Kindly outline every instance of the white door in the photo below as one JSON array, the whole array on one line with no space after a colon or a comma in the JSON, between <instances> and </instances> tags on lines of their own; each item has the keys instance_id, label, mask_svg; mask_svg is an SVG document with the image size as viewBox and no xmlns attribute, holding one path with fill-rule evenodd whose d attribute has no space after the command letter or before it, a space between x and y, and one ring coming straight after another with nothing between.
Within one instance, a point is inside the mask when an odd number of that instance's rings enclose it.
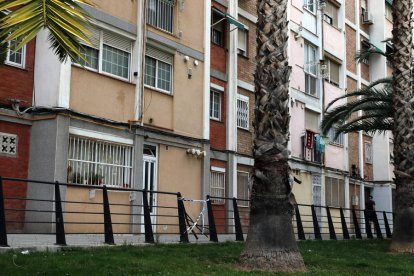
<instances>
[{"instance_id":1,"label":"white door","mask_svg":"<svg viewBox=\"0 0 414 276\"><path fill-rule=\"evenodd\" d=\"M143 189L148 190L147 197L151 216L151 220L153 224L155 223L156 219L155 220L156 208L156 194L152 192L157 190L157 147L153 145L144 145L143 156ZM142 231L144 231L144 216L141 216L142 226Z\"/></svg>"}]
</instances>

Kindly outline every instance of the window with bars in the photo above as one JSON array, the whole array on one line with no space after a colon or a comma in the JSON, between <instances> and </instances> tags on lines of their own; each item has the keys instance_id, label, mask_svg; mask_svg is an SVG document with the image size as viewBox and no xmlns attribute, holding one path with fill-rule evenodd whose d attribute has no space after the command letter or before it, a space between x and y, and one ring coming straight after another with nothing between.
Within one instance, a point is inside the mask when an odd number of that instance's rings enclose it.
<instances>
[{"instance_id":1,"label":"window with bars","mask_svg":"<svg viewBox=\"0 0 414 276\"><path fill-rule=\"evenodd\" d=\"M170 33L173 33L174 6L175 0L147 0L147 23L153 26Z\"/></svg>"},{"instance_id":2,"label":"window with bars","mask_svg":"<svg viewBox=\"0 0 414 276\"><path fill-rule=\"evenodd\" d=\"M329 134L330 143L335 145L344 146L344 134L342 133L338 135L339 136L335 138L336 135L339 129L334 127L330 129Z\"/></svg>"},{"instance_id":3,"label":"window with bars","mask_svg":"<svg viewBox=\"0 0 414 276\"><path fill-rule=\"evenodd\" d=\"M212 90L211 92L210 90L210 118L213 119L220 121L221 119L221 93L217 91Z\"/></svg>"},{"instance_id":4,"label":"window with bars","mask_svg":"<svg viewBox=\"0 0 414 276\"><path fill-rule=\"evenodd\" d=\"M219 168L213 168L211 169L210 182L210 195L213 197L219 197L224 198L225 196L225 169ZM225 200L221 199L213 198L212 203L224 204Z\"/></svg>"},{"instance_id":5,"label":"window with bars","mask_svg":"<svg viewBox=\"0 0 414 276\"><path fill-rule=\"evenodd\" d=\"M305 93L309 94L316 97L318 96L317 91L317 65L316 48L308 43L305 43L304 46L305 53L304 57L305 57L304 63L305 81Z\"/></svg>"},{"instance_id":6,"label":"window with bars","mask_svg":"<svg viewBox=\"0 0 414 276\"><path fill-rule=\"evenodd\" d=\"M172 91L172 69L173 55L164 52L153 47L148 45L146 49L145 64L145 72L144 81L145 85L156 88L164 92L171 93Z\"/></svg>"},{"instance_id":7,"label":"window with bars","mask_svg":"<svg viewBox=\"0 0 414 276\"><path fill-rule=\"evenodd\" d=\"M326 176L325 179L325 194L326 206L339 207L345 207L345 189L344 180L342 179L335 178Z\"/></svg>"},{"instance_id":8,"label":"window with bars","mask_svg":"<svg viewBox=\"0 0 414 276\"><path fill-rule=\"evenodd\" d=\"M90 44L82 44L80 51L83 58L79 63L85 67L101 73L104 73L128 80L130 79L130 63L132 47L132 41L126 38L111 32L93 29L90 38Z\"/></svg>"},{"instance_id":9,"label":"window with bars","mask_svg":"<svg viewBox=\"0 0 414 276\"><path fill-rule=\"evenodd\" d=\"M249 197L249 174L248 172L244 172L238 171L237 174L237 199L242 199L237 201L238 205L244 207L248 207L249 205L249 201L248 203Z\"/></svg>"},{"instance_id":10,"label":"window with bars","mask_svg":"<svg viewBox=\"0 0 414 276\"><path fill-rule=\"evenodd\" d=\"M26 45L25 45L21 48L17 50L16 51L17 47L16 38L8 43L9 47L7 51L6 59L5 62L6 64L22 68L25 66L25 57Z\"/></svg>"},{"instance_id":11,"label":"window with bars","mask_svg":"<svg viewBox=\"0 0 414 276\"><path fill-rule=\"evenodd\" d=\"M131 188L133 185L133 165L132 161L133 153L133 147L128 145L114 143L75 136L70 136L69 141L68 164L68 183L72 183L90 185L104 185L125 188Z\"/></svg>"},{"instance_id":12,"label":"window with bars","mask_svg":"<svg viewBox=\"0 0 414 276\"><path fill-rule=\"evenodd\" d=\"M322 192L321 175L319 174L312 174L312 204L315 205L315 211L319 222L321 222L321 217L322 219L321 212L321 207L318 206L322 206Z\"/></svg>"},{"instance_id":13,"label":"window with bars","mask_svg":"<svg viewBox=\"0 0 414 276\"><path fill-rule=\"evenodd\" d=\"M237 97L237 127L245 129L249 129L249 97L238 94Z\"/></svg>"}]
</instances>

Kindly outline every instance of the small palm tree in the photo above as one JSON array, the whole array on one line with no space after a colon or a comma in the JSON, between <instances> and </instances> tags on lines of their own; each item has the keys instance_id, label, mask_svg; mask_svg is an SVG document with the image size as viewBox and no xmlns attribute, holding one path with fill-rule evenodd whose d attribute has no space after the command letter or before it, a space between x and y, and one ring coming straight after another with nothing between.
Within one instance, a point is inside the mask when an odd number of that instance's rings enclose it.
<instances>
[{"instance_id":1,"label":"small palm tree","mask_svg":"<svg viewBox=\"0 0 414 276\"><path fill-rule=\"evenodd\" d=\"M50 31L49 40L52 48L61 62L65 61L68 57L73 60L78 61L81 57L80 51L81 41L89 41L87 37L89 33L88 28L91 18L85 10L80 5L81 3L92 7L93 3L89 0L11 0L9 1L0 1L0 12L6 12L6 15L0 19L0 43L10 41L15 49L19 49L31 40L42 30L46 28Z\"/></svg>"}]
</instances>

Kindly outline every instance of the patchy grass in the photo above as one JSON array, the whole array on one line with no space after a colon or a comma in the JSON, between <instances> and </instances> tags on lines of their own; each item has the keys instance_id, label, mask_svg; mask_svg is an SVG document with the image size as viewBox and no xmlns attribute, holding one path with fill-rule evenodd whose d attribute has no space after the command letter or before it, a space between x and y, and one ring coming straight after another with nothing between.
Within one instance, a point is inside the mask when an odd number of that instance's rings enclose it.
<instances>
[{"instance_id":1,"label":"patchy grass","mask_svg":"<svg viewBox=\"0 0 414 276\"><path fill-rule=\"evenodd\" d=\"M272 273L266 273L239 271L236 268L238 257L243 247L242 243L223 243L219 244L206 244L202 245L190 244L143 246L130 246L104 247L87 250L70 248L57 252L41 252L24 255L19 252L0 254L0 275L140 275L259 275L257 274L270 275ZM389 241L384 240L352 241L311 241L299 242L299 246L307 267L307 272L294 275L414 275L414 255L404 254L391 254L387 252Z\"/></svg>"}]
</instances>

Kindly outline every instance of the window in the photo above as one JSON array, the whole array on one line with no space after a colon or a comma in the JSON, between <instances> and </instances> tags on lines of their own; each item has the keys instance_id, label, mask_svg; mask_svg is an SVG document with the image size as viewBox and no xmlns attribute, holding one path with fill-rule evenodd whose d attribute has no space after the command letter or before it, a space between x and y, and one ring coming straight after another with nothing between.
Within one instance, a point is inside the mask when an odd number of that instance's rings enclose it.
<instances>
[{"instance_id":1,"label":"window","mask_svg":"<svg viewBox=\"0 0 414 276\"><path fill-rule=\"evenodd\" d=\"M361 40L361 52L367 51L372 47L371 43L367 40L363 40L365 39ZM369 60L370 59L366 58L361 61L364 64L369 65Z\"/></svg>"},{"instance_id":2,"label":"window","mask_svg":"<svg viewBox=\"0 0 414 276\"><path fill-rule=\"evenodd\" d=\"M237 97L237 127L245 129L249 129L249 97L238 94Z\"/></svg>"},{"instance_id":3,"label":"window","mask_svg":"<svg viewBox=\"0 0 414 276\"><path fill-rule=\"evenodd\" d=\"M313 13L315 13L316 7L315 8L316 3L315 0L304 0L304 5L303 7Z\"/></svg>"},{"instance_id":4,"label":"window","mask_svg":"<svg viewBox=\"0 0 414 276\"><path fill-rule=\"evenodd\" d=\"M210 94L210 118L213 119L221 121L221 93L216 91L211 91Z\"/></svg>"},{"instance_id":5,"label":"window","mask_svg":"<svg viewBox=\"0 0 414 276\"><path fill-rule=\"evenodd\" d=\"M13 40L8 43L9 47L8 51L7 49L7 54L5 63L9 65L10 65L23 68L25 65L25 55L26 45L25 45L21 48L18 50L16 50L16 40Z\"/></svg>"},{"instance_id":6,"label":"window","mask_svg":"<svg viewBox=\"0 0 414 276\"><path fill-rule=\"evenodd\" d=\"M326 6L324 10L324 20L329 24L335 27L338 27L338 8L330 2L328 1L326 1Z\"/></svg>"},{"instance_id":7,"label":"window","mask_svg":"<svg viewBox=\"0 0 414 276\"><path fill-rule=\"evenodd\" d=\"M151 25L167 32L172 33L173 31L173 24L174 0L148 0L147 9L147 23Z\"/></svg>"},{"instance_id":8,"label":"window","mask_svg":"<svg viewBox=\"0 0 414 276\"><path fill-rule=\"evenodd\" d=\"M325 77L325 80L334 85L339 86L340 67L340 64L328 59L327 62L327 68L328 72Z\"/></svg>"},{"instance_id":9,"label":"window","mask_svg":"<svg viewBox=\"0 0 414 276\"><path fill-rule=\"evenodd\" d=\"M172 68L173 56L170 54L161 51L151 46L147 46L145 60L145 70L144 83L148 86L153 87L167 93L171 94L172 90Z\"/></svg>"},{"instance_id":10,"label":"window","mask_svg":"<svg viewBox=\"0 0 414 276\"><path fill-rule=\"evenodd\" d=\"M343 146L344 144L344 135L342 132L336 139L335 136L338 130L337 128L331 128L329 132L330 143L336 145Z\"/></svg>"},{"instance_id":11,"label":"window","mask_svg":"<svg viewBox=\"0 0 414 276\"><path fill-rule=\"evenodd\" d=\"M305 93L309 94L313 96L317 96L317 65L316 52L316 48L307 43L306 42L304 46L305 50L304 71L305 71Z\"/></svg>"},{"instance_id":12,"label":"window","mask_svg":"<svg viewBox=\"0 0 414 276\"><path fill-rule=\"evenodd\" d=\"M131 40L128 39L111 32L103 31L94 29L90 38L90 45L83 44L80 50L81 54L85 60L80 60L80 64L92 70L121 78L129 81L130 71L131 48L132 50Z\"/></svg>"},{"instance_id":13,"label":"window","mask_svg":"<svg viewBox=\"0 0 414 276\"><path fill-rule=\"evenodd\" d=\"M373 163L373 159L372 144L370 142L366 142L364 143L365 163L371 164Z\"/></svg>"},{"instance_id":14,"label":"window","mask_svg":"<svg viewBox=\"0 0 414 276\"><path fill-rule=\"evenodd\" d=\"M248 207L249 205L249 201L248 203L249 197L249 174L248 172L244 172L238 171L237 174L237 194L238 204L239 206Z\"/></svg>"},{"instance_id":15,"label":"window","mask_svg":"<svg viewBox=\"0 0 414 276\"><path fill-rule=\"evenodd\" d=\"M308 130L310 130L316 133L319 132L319 113L313 111L308 109L305 109L305 128Z\"/></svg>"},{"instance_id":16,"label":"window","mask_svg":"<svg viewBox=\"0 0 414 276\"><path fill-rule=\"evenodd\" d=\"M224 32L225 28L224 21L225 23L224 17L217 12L213 11L212 10L211 35L211 43L215 44L222 47L224 46Z\"/></svg>"},{"instance_id":17,"label":"window","mask_svg":"<svg viewBox=\"0 0 414 276\"><path fill-rule=\"evenodd\" d=\"M132 164L133 150L132 146L104 141L91 139L75 136L70 136L69 141L68 164L68 173L67 177L69 183L83 184L88 185L104 185L126 188L131 188L133 183L132 170Z\"/></svg>"},{"instance_id":18,"label":"window","mask_svg":"<svg viewBox=\"0 0 414 276\"><path fill-rule=\"evenodd\" d=\"M217 203L224 204L224 199L221 199L225 197L225 169L221 168L213 167L211 169L210 191L210 193L211 197L221 197L217 199L212 199L212 203Z\"/></svg>"},{"instance_id":19,"label":"window","mask_svg":"<svg viewBox=\"0 0 414 276\"><path fill-rule=\"evenodd\" d=\"M245 56L247 56L247 39L248 35L247 31L243 30L239 28L238 29L238 44L237 48L238 54Z\"/></svg>"},{"instance_id":20,"label":"window","mask_svg":"<svg viewBox=\"0 0 414 276\"><path fill-rule=\"evenodd\" d=\"M17 154L17 135L5 133L1 133L0 131L0 154L4 154L10 156L16 156Z\"/></svg>"},{"instance_id":21,"label":"window","mask_svg":"<svg viewBox=\"0 0 414 276\"><path fill-rule=\"evenodd\" d=\"M143 152L143 189L145 190L152 191L156 190L157 186L157 147L152 145L144 145ZM156 202L156 194L152 192L148 192L147 196L150 212L153 213Z\"/></svg>"},{"instance_id":22,"label":"window","mask_svg":"<svg viewBox=\"0 0 414 276\"><path fill-rule=\"evenodd\" d=\"M315 211L319 222L321 222L321 217L322 219L321 212L321 207L318 206L322 206L322 198L321 193L322 195L321 175L317 174L312 174L312 204L315 205Z\"/></svg>"},{"instance_id":23,"label":"window","mask_svg":"<svg viewBox=\"0 0 414 276\"><path fill-rule=\"evenodd\" d=\"M325 177L325 192L326 206L337 207L345 207L345 189L344 180L331 177Z\"/></svg>"}]
</instances>

